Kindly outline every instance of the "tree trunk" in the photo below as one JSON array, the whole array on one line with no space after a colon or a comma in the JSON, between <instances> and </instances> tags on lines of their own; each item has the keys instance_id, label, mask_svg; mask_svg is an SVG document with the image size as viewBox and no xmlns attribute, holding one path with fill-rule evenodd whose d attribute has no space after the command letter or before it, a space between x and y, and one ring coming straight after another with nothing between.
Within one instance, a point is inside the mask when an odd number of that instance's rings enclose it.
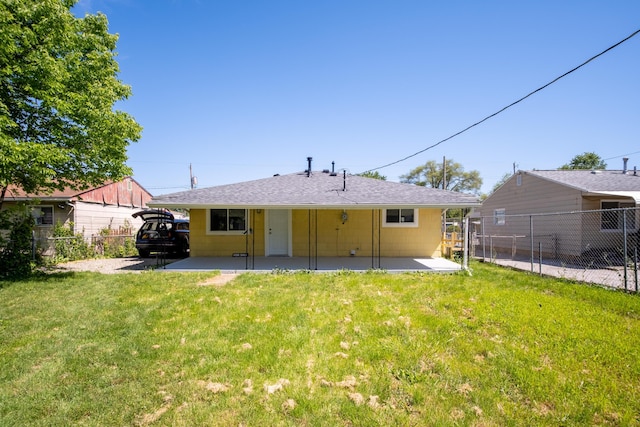
<instances>
[{"instance_id":1,"label":"tree trunk","mask_svg":"<svg viewBox=\"0 0 640 427\"><path fill-rule=\"evenodd\" d=\"M0 191L0 211L2 208L3 202L5 198L6 193L8 188L8 186L3 186Z\"/></svg>"}]
</instances>

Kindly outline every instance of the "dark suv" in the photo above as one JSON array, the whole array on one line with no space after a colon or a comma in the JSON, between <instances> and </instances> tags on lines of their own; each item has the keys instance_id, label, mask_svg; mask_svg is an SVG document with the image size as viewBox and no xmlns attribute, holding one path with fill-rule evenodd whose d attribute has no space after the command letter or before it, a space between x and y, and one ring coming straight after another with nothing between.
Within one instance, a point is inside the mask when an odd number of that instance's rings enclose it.
<instances>
[{"instance_id":1,"label":"dark suv","mask_svg":"<svg viewBox=\"0 0 640 427\"><path fill-rule=\"evenodd\" d=\"M176 219L173 214L165 210L151 209L133 213L132 217L144 219L144 223L137 233L136 238L136 248L141 258L149 257L152 252L157 252L178 254L184 256L188 256L189 248L189 219Z\"/></svg>"}]
</instances>

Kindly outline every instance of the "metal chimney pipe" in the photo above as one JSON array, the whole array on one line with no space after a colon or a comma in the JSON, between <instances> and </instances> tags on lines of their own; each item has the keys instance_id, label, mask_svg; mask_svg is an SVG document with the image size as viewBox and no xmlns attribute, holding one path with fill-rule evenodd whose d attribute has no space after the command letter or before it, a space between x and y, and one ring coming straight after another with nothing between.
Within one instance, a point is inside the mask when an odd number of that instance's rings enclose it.
<instances>
[{"instance_id":1,"label":"metal chimney pipe","mask_svg":"<svg viewBox=\"0 0 640 427\"><path fill-rule=\"evenodd\" d=\"M311 171L312 157L307 157L308 165L307 173L307 177L310 177L311 173Z\"/></svg>"},{"instance_id":2,"label":"metal chimney pipe","mask_svg":"<svg viewBox=\"0 0 640 427\"><path fill-rule=\"evenodd\" d=\"M624 159L623 157L623 169L622 173L625 174L627 173L627 164L629 159L625 157Z\"/></svg>"}]
</instances>

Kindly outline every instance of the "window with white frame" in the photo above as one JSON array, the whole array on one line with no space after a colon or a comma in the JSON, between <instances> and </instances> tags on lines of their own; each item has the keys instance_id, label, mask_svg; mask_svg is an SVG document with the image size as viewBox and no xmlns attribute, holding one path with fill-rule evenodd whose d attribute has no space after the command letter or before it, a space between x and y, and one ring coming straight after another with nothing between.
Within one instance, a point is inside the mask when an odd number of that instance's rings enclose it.
<instances>
[{"instance_id":1,"label":"window with white frame","mask_svg":"<svg viewBox=\"0 0 640 427\"><path fill-rule=\"evenodd\" d=\"M636 210L631 208L635 208L635 203L629 202L610 200L612 201L601 201L601 230L622 231L625 226L627 231L636 230ZM622 222L626 220L626 225Z\"/></svg>"},{"instance_id":2,"label":"window with white frame","mask_svg":"<svg viewBox=\"0 0 640 427\"><path fill-rule=\"evenodd\" d=\"M411 208L401 208L399 209L384 209L383 220L383 227L418 227L418 210Z\"/></svg>"},{"instance_id":3,"label":"window with white frame","mask_svg":"<svg viewBox=\"0 0 640 427\"><path fill-rule=\"evenodd\" d=\"M494 225L505 225L506 221L506 210L505 208L501 208L499 209L495 209L494 212Z\"/></svg>"},{"instance_id":4,"label":"window with white frame","mask_svg":"<svg viewBox=\"0 0 640 427\"><path fill-rule=\"evenodd\" d=\"M54 223L53 206L35 206L31 208L31 212L37 226L52 226Z\"/></svg>"},{"instance_id":5,"label":"window with white frame","mask_svg":"<svg viewBox=\"0 0 640 427\"><path fill-rule=\"evenodd\" d=\"M243 209L209 209L207 220L207 233L212 234L241 234L247 231L248 215L247 210Z\"/></svg>"}]
</instances>

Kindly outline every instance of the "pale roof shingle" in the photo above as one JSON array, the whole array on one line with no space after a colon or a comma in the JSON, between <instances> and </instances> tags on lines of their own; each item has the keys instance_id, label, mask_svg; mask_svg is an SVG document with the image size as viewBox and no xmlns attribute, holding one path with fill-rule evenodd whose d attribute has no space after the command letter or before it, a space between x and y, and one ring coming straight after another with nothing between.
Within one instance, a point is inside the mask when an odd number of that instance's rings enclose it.
<instances>
[{"instance_id":1,"label":"pale roof shingle","mask_svg":"<svg viewBox=\"0 0 640 427\"><path fill-rule=\"evenodd\" d=\"M624 173L620 170L600 170L596 171L586 170L552 170L544 171L537 170L525 172L528 174L559 183L579 190L585 192L629 191L640 191L640 175L636 174L632 171L628 171Z\"/></svg>"},{"instance_id":2,"label":"pale roof shingle","mask_svg":"<svg viewBox=\"0 0 640 427\"><path fill-rule=\"evenodd\" d=\"M278 208L357 208L390 207L432 207L451 208L474 207L481 205L476 197L472 195L363 177L355 175L347 175L345 180L342 174L333 175L322 172L314 172L309 176L302 172L238 183L191 190L154 197L149 206L182 208L229 207Z\"/></svg>"}]
</instances>

